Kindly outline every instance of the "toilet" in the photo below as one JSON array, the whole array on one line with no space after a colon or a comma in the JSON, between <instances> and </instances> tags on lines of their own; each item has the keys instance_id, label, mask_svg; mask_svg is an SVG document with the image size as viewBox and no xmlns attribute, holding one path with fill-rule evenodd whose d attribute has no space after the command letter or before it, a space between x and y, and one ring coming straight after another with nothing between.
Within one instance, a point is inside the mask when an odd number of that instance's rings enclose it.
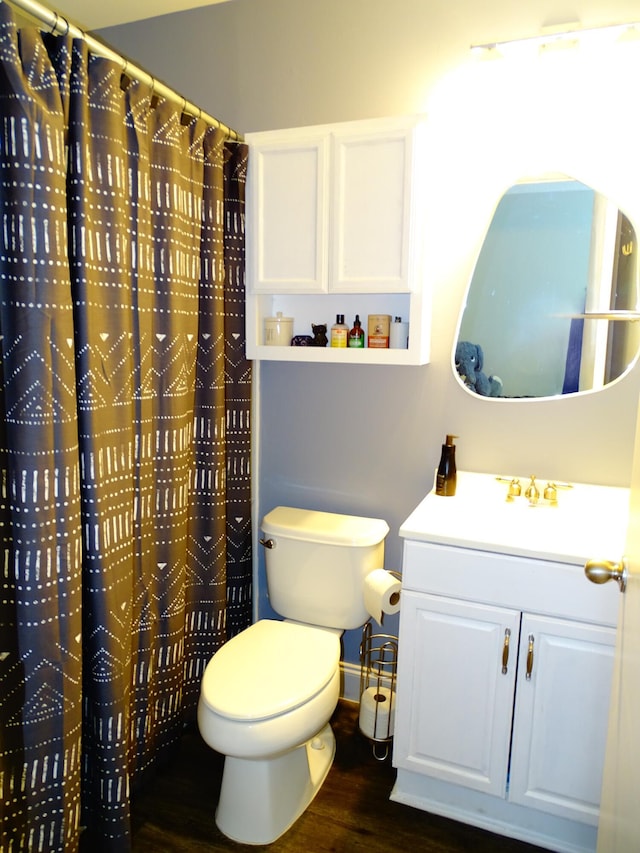
<instances>
[{"instance_id":1,"label":"toilet","mask_svg":"<svg viewBox=\"0 0 640 853\"><path fill-rule=\"evenodd\" d=\"M364 600L364 579L368 573L384 565L384 540L390 528L384 520L278 506L266 515L262 523L268 594L273 609L284 619L261 619L223 645L209 662L203 675L198 710L198 727L207 745L226 756L215 824L229 839L246 844L269 844L282 835L305 810L325 780L335 755L335 740L329 721L340 696L341 632L362 626L369 617Z\"/></svg>"}]
</instances>

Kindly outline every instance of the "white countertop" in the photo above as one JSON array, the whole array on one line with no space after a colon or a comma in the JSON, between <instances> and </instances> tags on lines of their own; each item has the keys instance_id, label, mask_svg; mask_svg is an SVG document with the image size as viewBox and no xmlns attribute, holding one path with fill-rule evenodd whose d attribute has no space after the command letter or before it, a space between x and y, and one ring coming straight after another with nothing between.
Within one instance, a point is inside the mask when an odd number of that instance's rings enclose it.
<instances>
[{"instance_id":1,"label":"white countertop","mask_svg":"<svg viewBox=\"0 0 640 853\"><path fill-rule=\"evenodd\" d=\"M571 489L558 489L558 505L552 506L541 499L547 480L536 480L541 498L537 506L531 507L524 495L530 477L521 475L498 474L502 480L510 481L514 476L519 478L523 495L510 502L506 501L508 482L499 481L495 475L458 471L456 495L443 497L430 492L403 523L399 532L401 537L414 540L531 557L581 565L589 559L620 560L624 553L629 510L629 488L573 483Z\"/></svg>"}]
</instances>

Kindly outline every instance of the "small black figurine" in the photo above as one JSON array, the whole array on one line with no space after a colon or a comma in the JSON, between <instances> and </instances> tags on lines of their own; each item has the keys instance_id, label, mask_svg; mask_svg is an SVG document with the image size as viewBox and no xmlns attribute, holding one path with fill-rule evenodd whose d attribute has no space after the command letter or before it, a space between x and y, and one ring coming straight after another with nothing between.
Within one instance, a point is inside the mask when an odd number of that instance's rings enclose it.
<instances>
[{"instance_id":1,"label":"small black figurine","mask_svg":"<svg viewBox=\"0 0 640 853\"><path fill-rule=\"evenodd\" d=\"M316 325L312 323L313 337L313 343L310 345L317 347L326 347L328 340L326 332L327 332L327 325L325 324Z\"/></svg>"},{"instance_id":2,"label":"small black figurine","mask_svg":"<svg viewBox=\"0 0 640 853\"><path fill-rule=\"evenodd\" d=\"M310 335L296 335L292 338L291 345L294 346L303 346L324 347L328 344L328 339L326 334L327 328L326 324L317 325L312 323L313 337Z\"/></svg>"}]
</instances>

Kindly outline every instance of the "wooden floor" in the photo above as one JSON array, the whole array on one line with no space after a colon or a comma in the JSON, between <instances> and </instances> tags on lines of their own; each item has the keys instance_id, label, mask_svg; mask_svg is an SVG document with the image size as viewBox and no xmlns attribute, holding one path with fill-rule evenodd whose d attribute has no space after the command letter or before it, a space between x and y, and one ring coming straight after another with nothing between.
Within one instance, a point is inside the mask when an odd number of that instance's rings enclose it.
<instances>
[{"instance_id":1,"label":"wooden floor","mask_svg":"<svg viewBox=\"0 0 640 853\"><path fill-rule=\"evenodd\" d=\"M381 763L372 756L371 745L361 734L358 727L358 705L341 700L332 721L337 743L336 758L325 783L308 809L287 833L270 846L246 846L227 840L215 826L214 814L220 783L223 759L206 746L196 730L186 732L179 753L135 799L133 805L133 853L187 853L225 851L269 850L276 853L384 853L397 850L406 853L456 853L463 851L482 853L540 853L540 848L479 830L390 801L389 796L396 774L389 759Z\"/></svg>"}]
</instances>

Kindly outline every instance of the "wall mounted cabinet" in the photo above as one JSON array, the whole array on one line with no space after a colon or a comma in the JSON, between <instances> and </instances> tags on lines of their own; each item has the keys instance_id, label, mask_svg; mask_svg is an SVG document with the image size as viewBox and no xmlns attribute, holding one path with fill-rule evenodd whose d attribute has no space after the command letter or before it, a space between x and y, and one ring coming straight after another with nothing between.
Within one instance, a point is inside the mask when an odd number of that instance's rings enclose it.
<instances>
[{"instance_id":1,"label":"wall mounted cabinet","mask_svg":"<svg viewBox=\"0 0 640 853\"><path fill-rule=\"evenodd\" d=\"M250 150L249 161L246 234L247 256L247 357L255 359L401 364L419 364L428 361L429 333L428 307L422 274L424 191L420 168L424 157L424 122L418 117L401 117L246 134ZM368 314L390 314L409 322L409 348L405 350L339 350L328 348L264 346L264 318L279 313L294 318L294 334L311 334L311 323L333 325L337 314L344 314L347 325L359 314L365 330Z\"/></svg>"}]
</instances>

